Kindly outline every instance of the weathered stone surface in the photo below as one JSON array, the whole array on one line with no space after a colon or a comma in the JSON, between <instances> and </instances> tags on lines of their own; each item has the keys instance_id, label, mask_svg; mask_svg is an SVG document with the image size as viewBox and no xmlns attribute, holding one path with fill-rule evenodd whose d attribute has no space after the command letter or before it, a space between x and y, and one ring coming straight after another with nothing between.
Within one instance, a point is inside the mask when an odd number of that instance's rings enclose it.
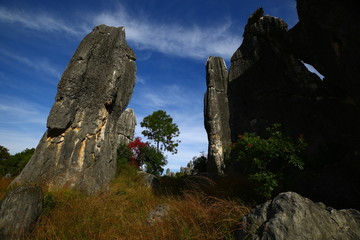
<instances>
[{"instance_id":1,"label":"weathered stone surface","mask_svg":"<svg viewBox=\"0 0 360 240\"><path fill-rule=\"evenodd\" d=\"M316 203L293 192L287 192L280 194L272 200L265 203L257 207L249 214L244 217L244 221L237 239L268 240L282 240L295 239L299 240L316 239L344 239L351 240L360 239L360 212L354 209L340 210L336 210L330 207L326 207L323 203Z\"/></svg>"},{"instance_id":2,"label":"weathered stone surface","mask_svg":"<svg viewBox=\"0 0 360 240\"><path fill-rule=\"evenodd\" d=\"M59 83L57 96L47 121L47 129L33 156L22 172L13 182L17 184L34 183L43 184L50 188L59 188L64 187L75 188L90 194L94 193L106 185L116 174L116 149L120 143L127 143L128 139L132 137L135 123L135 116L132 110L124 111L130 100L135 82L136 65L134 52L128 46L125 39L125 30L122 26L118 28L101 25L94 28L93 32L85 37L71 59Z\"/></svg>"},{"instance_id":3,"label":"weathered stone surface","mask_svg":"<svg viewBox=\"0 0 360 240\"><path fill-rule=\"evenodd\" d=\"M132 140L134 136L134 132L136 124L136 116L134 110L130 108L129 108L122 112L122 113L119 118L116 125L117 125L118 140L116 142L127 144L128 143Z\"/></svg>"},{"instance_id":4,"label":"weathered stone surface","mask_svg":"<svg viewBox=\"0 0 360 240\"><path fill-rule=\"evenodd\" d=\"M224 167L224 154L227 148L229 148L230 142L229 113L229 109L227 97L227 86L228 72L224 60L219 57L209 57L206 64L206 69L207 91L205 94L204 115L205 126L208 136L208 140L209 144L208 149L208 162L207 169L210 176L214 176L223 174Z\"/></svg>"},{"instance_id":5,"label":"weathered stone surface","mask_svg":"<svg viewBox=\"0 0 360 240\"><path fill-rule=\"evenodd\" d=\"M22 239L33 229L34 225L37 221L41 214L43 206L43 193L41 187L31 186L20 186L11 191L6 195L3 198L0 203L0 239L4 240L9 239L9 240Z\"/></svg>"}]
</instances>

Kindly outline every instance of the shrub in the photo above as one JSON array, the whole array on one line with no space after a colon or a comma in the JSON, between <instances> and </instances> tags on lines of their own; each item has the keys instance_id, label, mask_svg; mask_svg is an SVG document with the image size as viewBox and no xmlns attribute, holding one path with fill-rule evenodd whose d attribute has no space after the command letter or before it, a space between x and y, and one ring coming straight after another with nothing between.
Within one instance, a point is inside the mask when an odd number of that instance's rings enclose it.
<instances>
[{"instance_id":1,"label":"shrub","mask_svg":"<svg viewBox=\"0 0 360 240\"><path fill-rule=\"evenodd\" d=\"M52 193L48 192L47 192L44 197L43 208L43 214L49 214L51 210L55 208L56 204L56 202Z\"/></svg>"},{"instance_id":2,"label":"shrub","mask_svg":"<svg viewBox=\"0 0 360 240\"><path fill-rule=\"evenodd\" d=\"M281 124L275 124L266 129L268 134L268 138L263 138L252 133L244 133L244 135L240 135L238 140L234 145L231 154L232 158L239 162L244 172L248 177L249 180L255 182L259 186L255 189L259 194L267 199L271 198L273 190L279 185L279 182L283 177L286 168L293 166L299 169L304 169L304 163L300 156L301 152L305 149L306 143L301 135L296 141L292 141L289 137L284 136L280 130Z\"/></svg>"},{"instance_id":3,"label":"shrub","mask_svg":"<svg viewBox=\"0 0 360 240\"><path fill-rule=\"evenodd\" d=\"M144 167L146 171L151 174L157 175L161 175L164 169L161 167L167 164L166 158L161 151L156 149L155 147L150 145L146 142L142 142L140 137L136 137L134 141L131 142L127 145L120 145L117 151L117 173L119 173L122 168L126 168L128 164L138 169Z\"/></svg>"},{"instance_id":4,"label":"shrub","mask_svg":"<svg viewBox=\"0 0 360 240\"><path fill-rule=\"evenodd\" d=\"M141 158L140 156L141 154L141 148L147 146L148 144L144 142L142 142L140 137L136 137L134 141L133 141L128 144L128 148L130 149L130 154L131 152L130 159L131 163L138 168L140 168L144 163Z\"/></svg>"},{"instance_id":5,"label":"shrub","mask_svg":"<svg viewBox=\"0 0 360 240\"><path fill-rule=\"evenodd\" d=\"M129 145L123 144L122 144L118 147L117 152L117 175L118 175L121 169L128 165L129 161L130 160L132 155L131 151L128 146Z\"/></svg>"}]
</instances>

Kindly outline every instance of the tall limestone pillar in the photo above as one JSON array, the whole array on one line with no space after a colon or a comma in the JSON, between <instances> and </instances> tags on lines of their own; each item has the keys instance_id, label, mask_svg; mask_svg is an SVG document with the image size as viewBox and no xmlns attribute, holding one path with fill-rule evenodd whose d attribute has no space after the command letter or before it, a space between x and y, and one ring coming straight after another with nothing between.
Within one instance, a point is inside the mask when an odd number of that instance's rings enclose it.
<instances>
[{"instance_id":1,"label":"tall limestone pillar","mask_svg":"<svg viewBox=\"0 0 360 240\"><path fill-rule=\"evenodd\" d=\"M133 109L125 110L131 98L135 81L136 66L135 62L136 58L135 54L127 44L125 38L125 27L116 28L103 25L99 25L89 34L82 41L66 68L58 85L58 90L55 102L48 117L47 124L47 130L38 145L34 154L20 175L12 183L19 184L34 183L43 185L51 189L64 187L77 189L90 194L94 193L104 187L115 177L116 169L116 149L120 143L126 143L133 137L136 121Z\"/></svg>"},{"instance_id":2,"label":"tall limestone pillar","mask_svg":"<svg viewBox=\"0 0 360 240\"><path fill-rule=\"evenodd\" d=\"M220 57L209 57L206 64L206 69L207 91L205 95L204 114L205 126L208 136L208 163L207 167L209 176L213 176L222 175L224 168L224 155L227 148L229 148L230 143L229 110L227 95L228 74L224 60Z\"/></svg>"}]
</instances>

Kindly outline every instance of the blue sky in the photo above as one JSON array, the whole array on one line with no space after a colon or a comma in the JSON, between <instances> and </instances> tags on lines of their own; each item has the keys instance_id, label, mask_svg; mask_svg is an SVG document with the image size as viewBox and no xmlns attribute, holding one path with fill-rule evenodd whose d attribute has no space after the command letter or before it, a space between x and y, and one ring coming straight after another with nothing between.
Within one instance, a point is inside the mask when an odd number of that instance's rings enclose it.
<instances>
[{"instance_id":1,"label":"blue sky","mask_svg":"<svg viewBox=\"0 0 360 240\"><path fill-rule=\"evenodd\" d=\"M203 123L203 97L206 89L205 62L209 56L223 56L229 68L231 56L240 45L242 41L243 30L249 15L259 7L264 7L266 14L283 18L291 27L297 22L296 5L295 0L141 0L67 1L0 0L0 145L7 147L13 154L28 148L36 147L46 128L46 121L57 91L56 87L67 64L83 37L99 24L105 24L115 26L125 26L127 41L137 55L137 82L129 107L134 108L137 116L136 136L141 136L140 123L144 117L159 109L165 110L179 126L181 143L177 155L168 155L168 167L173 170L177 170L203 151L207 152L207 138Z\"/></svg>"}]
</instances>

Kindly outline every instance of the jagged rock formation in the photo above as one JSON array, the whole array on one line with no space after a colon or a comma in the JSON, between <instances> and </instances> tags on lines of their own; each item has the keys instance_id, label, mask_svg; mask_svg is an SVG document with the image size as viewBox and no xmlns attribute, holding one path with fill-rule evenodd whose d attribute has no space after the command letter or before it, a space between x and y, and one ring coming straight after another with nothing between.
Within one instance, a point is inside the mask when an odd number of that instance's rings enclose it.
<instances>
[{"instance_id":1,"label":"jagged rock formation","mask_svg":"<svg viewBox=\"0 0 360 240\"><path fill-rule=\"evenodd\" d=\"M282 123L284 134L293 137L303 134L308 144L306 168L303 175L292 175L286 186L319 201L325 201L331 205L343 208L350 207L359 207L360 191L360 181L354 181L353 176L360 176L360 141L358 137L360 133L359 82L360 76L358 71L360 64L355 58L360 52L358 31L354 31L354 26L358 26L359 20L355 15L355 7L333 1L319 1L297 0L300 22L289 31L286 23L278 18L264 15L262 9L257 10L249 19L244 32L242 44L232 57L228 75L216 76L216 80L227 86L227 91L218 105L222 105L221 110L217 110L210 114L205 109L205 120L217 114L222 116L226 105L229 112L229 118L219 118L213 126L229 125L230 137L223 139L219 138L219 147L236 141L239 135L245 132L255 132L260 135L264 134L265 128L274 123ZM302 61L312 64L325 77L322 81L318 76L308 71ZM209 161L215 150L210 141L213 131L207 126L209 142ZM210 175L221 174L219 168L208 168ZM215 162L222 166L224 157L220 153ZM218 64L216 72L222 72L224 68ZM214 103L208 97L205 106ZM235 173L237 167L235 163L230 166ZM207 68L207 77L212 72ZM208 92L211 85L208 80Z\"/></svg>"},{"instance_id":2,"label":"jagged rock formation","mask_svg":"<svg viewBox=\"0 0 360 240\"><path fill-rule=\"evenodd\" d=\"M125 39L125 30L122 26L118 28L102 25L95 27L93 31L85 37L71 59L59 83L57 96L47 121L47 129L32 158L21 173L12 184L38 183L50 188L59 188L64 187L75 188L90 194L94 193L106 185L116 175L116 149L120 143L126 143L133 137L134 129L136 123L134 111L130 109L125 110L130 100L135 82L136 65L135 61L136 57L134 53L128 46Z\"/></svg>"},{"instance_id":3,"label":"jagged rock formation","mask_svg":"<svg viewBox=\"0 0 360 240\"><path fill-rule=\"evenodd\" d=\"M258 206L249 214L244 217L242 225L238 234L237 239L268 240L276 239L281 240L295 239L299 240L316 239L344 239L351 240L360 239L360 212L354 209L340 210L336 210L330 207L326 207L323 203L316 203L293 192L288 192L280 194L272 200Z\"/></svg>"},{"instance_id":4,"label":"jagged rock formation","mask_svg":"<svg viewBox=\"0 0 360 240\"><path fill-rule=\"evenodd\" d=\"M316 1L304 0L297 0L297 9L299 21L289 32L291 39L291 45L294 52L304 61L314 66L321 74L325 76L324 80L328 87L332 86L340 96L340 94L346 99L353 104L359 105L360 101L360 63L357 58L359 51L360 34L358 28L360 21L358 17L357 4L355 1L341 2L334 0L320 0Z\"/></svg>"},{"instance_id":5,"label":"jagged rock formation","mask_svg":"<svg viewBox=\"0 0 360 240\"><path fill-rule=\"evenodd\" d=\"M227 98L227 82L228 74L225 62L221 57L209 57L206 64L206 71L207 91L205 95L204 110L205 127L208 134L208 140L209 144L208 151L208 166L207 164L208 171L212 176L220 174L223 174L224 166L223 157L226 150L230 144L230 129L228 124L229 114L229 110Z\"/></svg>"},{"instance_id":6,"label":"jagged rock formation","mask_svg":"<svg viewBox=\"0 0 360 240\"><path fill-rule=\"evenodd\" d=\"M36 186L21 186L14 189L5 195L0 203L0 239L5 240L9 239L10 240L24 239L25 236L30 233L42 212L43 206L43 193L41 188Z\"/></svg>"}]
</instances>

